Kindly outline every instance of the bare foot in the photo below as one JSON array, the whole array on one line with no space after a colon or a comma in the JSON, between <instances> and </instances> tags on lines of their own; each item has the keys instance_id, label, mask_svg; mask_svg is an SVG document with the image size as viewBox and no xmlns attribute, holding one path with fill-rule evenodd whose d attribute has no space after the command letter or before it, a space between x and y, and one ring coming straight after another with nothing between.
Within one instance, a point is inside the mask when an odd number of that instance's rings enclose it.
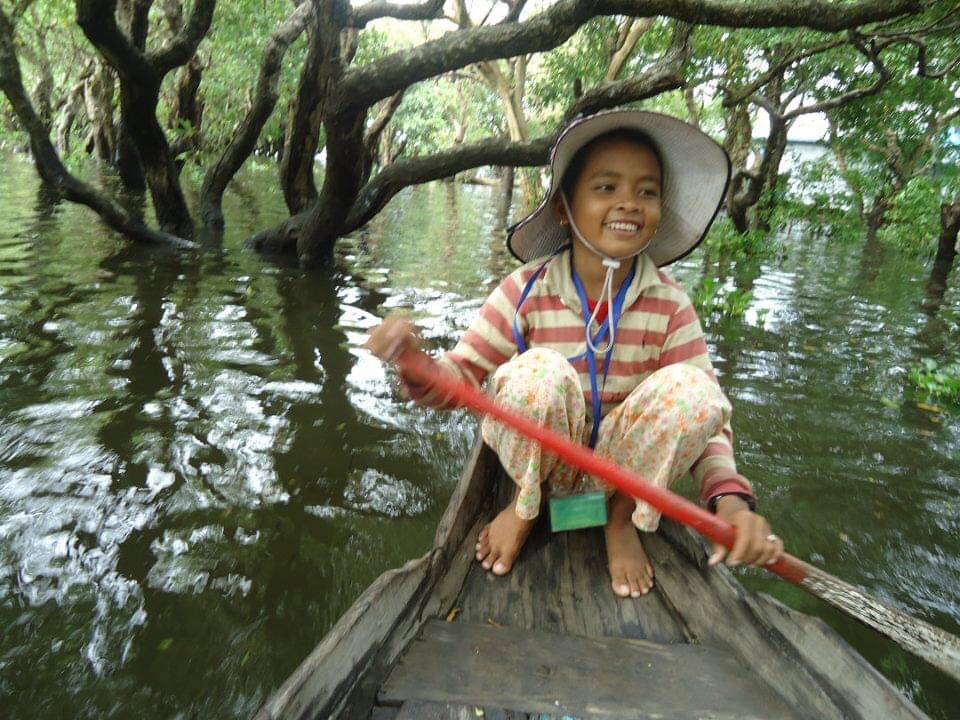
<instances>
[{"instance_id":1,"label":"bare foot","mask_svg":"<svg viewBox=\"0 0 960 720\"><path fill-rule=\"evenodd\" d=\"M513 502L498 514L496 518L481 530L476 547L476 559L482 563L483 568L501 576L509 573L535 523L535 520L523 520L516 513Z\"/></svg>"},{"instance_id":2,"label":"bare foot","mask_svg":"<svg viewBox=\"0 0 960 720\"><path fill-rule=\"evenodd\" d=\"M613 591L620 597L638 597L647 593L653 586L653 568L640 540L637 530L630 519L634 503L632 499L617 493L611 502L609 519L604 529L609 569Z\"/></svg>"}]
</instances>

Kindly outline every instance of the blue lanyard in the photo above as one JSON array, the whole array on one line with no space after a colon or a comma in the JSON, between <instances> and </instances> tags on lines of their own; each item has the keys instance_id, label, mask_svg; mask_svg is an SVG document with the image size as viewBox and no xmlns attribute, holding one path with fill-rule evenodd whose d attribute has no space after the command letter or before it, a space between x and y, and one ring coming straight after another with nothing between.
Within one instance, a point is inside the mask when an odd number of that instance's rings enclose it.
<instances>
[{"instance_id":1,"label":"blue lanyard","mask_svg":"<svg viewBox=\"0 0 960 720\"><path fill-rule=\"evenodd\" d=\"M597 440L601 420L602 404L598 386L595 354L588 343L585 352L591 384L592 408L593 421L589 444L589 448L594 448ZM622 313L626 293L634 278L636 267L635 261L628 275L621 285L613 301L613 318L607 317L600 326L595 343L599 342L607 330L607 325L612 322L615 336L616 328ZM582 307L585 329L585 333L589 336L590 311L587 296L582 282L575 270L571 268L573 279ZM603 386L605 387L610 362L615 347L611 342L604 353Z\"/></svg>"},{"instance_id":2,"label":"blue lanyard","mask_svg":"<svg viewBox=\"0 0 960 720\"><path fill-rule=\"evenodd\" d=\"M595 446L600 426L602 405L598 386L595 356L588 343L585 352L567 359L571 364L586 358L590 377L592 400L593 422L589 444L591 448ZM627 291L635 276L636 266L635 260L629 274L620 287L614 299L613 308L614 318L607 317L599 327L593 341L596 346L607 333L608 326L611 321L615 332L621 316ZM546 266L553 257L552 256L532 274L526 283L519 298L512 325L513 334L519 353L525 352L528 348L519 328L517 320L520 308L530 293L536 281L544 272ZM590 312L586 293L581 280L571 266L573 281L581 303L584 318L585 334L589 333ZM613 351L612 344L605 353L603 376L603 387L605 384ZM565 246L553 254L558 254L569 247Z\"/></svg>"}]
</instances>

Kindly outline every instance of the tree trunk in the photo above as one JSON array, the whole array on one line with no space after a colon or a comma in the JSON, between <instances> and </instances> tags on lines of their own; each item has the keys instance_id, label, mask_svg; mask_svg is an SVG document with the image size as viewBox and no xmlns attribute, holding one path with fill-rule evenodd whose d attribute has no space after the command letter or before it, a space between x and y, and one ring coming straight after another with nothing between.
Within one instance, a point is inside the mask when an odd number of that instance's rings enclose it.
<instances>
[{"instance_id":1,"label":"tree trunk","mask_svg":"<svg viewBox=\"0 0 960 720\"><path fill-rule=\"evenodd\" d=\"M686 86L683 90L683 96L688 115L688 121L699 129L701 125L701 120L700 116L701 112L700 107L696 99L694 88L690 86Z\"/></svg>"},{"instance_id":2,"label":"tree trunk","mask_svg":"<svg viewBox=\"0 0 960 720\"><path fill-rule=\"evenodd\" d=\"M938 248L935 260L935 265L942 272L944 280L952 267L958 252L958 233L960 233L960 194L951 202L944 202L941 207L941 232L938 243Z\"/></svg>"},{"instance_id":3,"label":"tree trunk","mask_svg":"<svg viewBox=\"0 0 960 720\"><path fill-rule=\"evenodd\" d=\"M512 205L514 182L514 169L512 166L502 167L501 186L500 198L495 218L495 229L503 229L507 227L510 221L510 213Z\"/></svg>"},{"instance_id":4,"label":"tree trunk","mask_svg":"<svg viewBox=\"0 0 960 720\"><path fill-rule=\"evenodd\" d=\"M113 161L116 147L113 123L114 76L109 66L103 63L98 63L84 85L84 102L92 136L95 154L98 159L108 163Z\"/></svg>"},{"instance_id":5,"label":"tree trunk","mask_svg":"<svg viewBox=\"0 0 960 720\"><path fill-rule=\"evenodd\" d=\"M868 243L872 243L876 240L879 229L883 226L885 219L886 213L889 208L889 201L886 196L878 194L874 199L869 210L864 219L866 226L866 238Z\"/></svg>"},{"instance_id":6,"label":"tree trunk","mask_svg":"<svg viewBox=\"0 0 960 720\"><path fill-rule=\"evenodd\" d=\"M204 105L199 93L203 72L203 64L196 55L190 62L179 71L175 87L175 94L168 120L168 127L180 133L171 150L175 157L192 150L199 150L202 145L202 122Z\"/></svg>"},{"instance_id":7,"label":"tree trunk","mask_svg":"<svg viewBox=\"0 0 960 720\"><path fill-rule=\"evenodd\" d=\"M126 99L127 127L131 137L135 141L147 186L150 192L158 222L162 230L184 237L191 237L193 233L193 223L179 181L179 172L166 137L156 115L160 86L158 77L141 77L122 84L127 85Z\"/></svg>"},{"instance_id":8,"label":"tree trunk","mask_svg":"<svg viewBox=\"0 0 960 720\"><path fill-rule=\"evenodd\" d=\"M146 188L146 181L139 152L131 131L130 101L127 97L128 93L121 85L120 120L116 130L116 164L121 183L126 189L136 192L143 192Z\"/></svg>"},{"instance_id":9,"label":"tree trunk","mask_svg":"<svg viewBox=\"0 0 960 720\"><path fill-rule=\"evenodd\" d=\"M777 204L777 192L780 175L779 169L786 149L788 130L788 125L782 121L771 119L770 130L764 150L764 159L762 165L761 190L750 220L751 229L767 232L771 229L770 218Z\"/></svg>"},{"instance_id":10,"label":"tree trunk","mask_svg":"<svg viewBox=\"0 0 960 720\"><path fill-rule=\"evenodd\" d=\"M295 215L303 210L318 197L314 174L314 163L319 144L319 133L323 120L323 101L327 93L329 78L329 65L339 61L339 28L331 28L329 23L315 8L313 20L307 30L308 53L299 79L298 90L290 105L283 149L280 165L280 181L285 201L290 213Z\"/></svg>"},{"instance_id":11,"label":"tree trunk","mask_svg":"<svg viewBox=\"0 0 960 720\"><path fill-rule=\"evenodd\" d=\"M746 208L739 205L736 200L744 183L749 181L746 166L750 156L752 135L752 125L748 106L743 102L729 108L724 117L725 134L723 144L730 157L733 170L733 177L727 189L726 204L728 215L739 233L747 232L748 226Z\"/></svg>"},{"instance_id":12,"label":"tree trunk","mask_svg":"<svg viewBox=\"0 0 960 720\"><path fill-rule=\"evenodd\" d=\"M125 83L120 83L120 117L116 132L116 165L122 185L129 190L142 193L147 187L141 159L135 139L131 132L131 123L136 121L131 116L129 93L125 89ZM135 48L142 52L146 46L149 10L153 0L120 0L117 9L117 16L120 26Z\"/></svg>"},{"instance_id":13,"label":"tree trunk","mask_svg":"<svg viewBox=\"0 0 960 720\"><path fill-rule=\"evenodd\" d=\"M83 68L78 79L67 95L65 102L55 127L56 148L57 152L64 154L69 152L71 135L76 116L84 109L84 95L87 78L92 71L92 63L88 63Z\"/></svg>"},{"instance_id":14,"label":"tree trunk","mask_svg":"<svg viewBox=\"0 0 960 720\"><path fill-rule=\"evenodd\" d=\"M217 162L206 174L201 187L200 210L203 224L218 229L223 229L222 196L228 184L254 149L261 131L275 108L279 93L278 84L283 59L291 43L304 31L311 16L309 3L303 3L274 32L265 50L251 106Z\"/></svg>"},{"instance_id":15,"label":"tree trunk","mask_svg":"<svg viewBox=\"0 0 960 720\"><path fill-rule=\"evenodd\" d=\"M366 121L366 111L334 118L325 124L327 139L327 168L320 196L308 214L308 220L297 243L297 255L301 265L307 267L326 264L332 261L335 242L343 232L343 225L356 200L363 182L363 140Z\"/></svg>"},{"instance_id":16,"label":"tree trunk","mask_svg":"<svg viewBox=\"0 0 960 720\"><path fill-rule=\"evenodd\" d=\"M247 241L255 250L270 254L287 253L293 246L302 267L313 267L328 264L332 261L335 242L343 233L344 224L357 198L363 181L364 167L364 136L366 112L329 117L324 122L327 139L327 169L318 199L302 212L290 218L279 226L259 233Z\"/></svg>"},{"instance_id":17,"label":"tree trunk","mask_svg":"<svg viewBox=\"0 0 960 720\"><path fill-rule=\"evenodd\" d=\"M38 43L36 50L38 65L37 70L38 76L33 95L34 104L43 123L48 128L52 126L53 112L52 96L54 89L55 83L43 33L37 33Z\"/></svg>"},{"instance_id":18,"label":"tree trunk","mask_svg":"<svg viewBox=\"0 0 960 720\"><path fill-rule=\"evenodd\" d=\"M193 235L193 223L179 183L179 173L165 134L156 114L162 80L167 73L187 63L195 56L198 45L209 31L216 0L195 0L190 20L183 31L162 47L146 54L146 38L149 28L148 16L152 0L127 0L120 8L126 32L117 24L117 0L76 0L77 22L87 38L117 73L121 89L121 126L123 131L118 145L120 174L129 173L128 179L135 179L136 154L152 199L156 216L163 231L185 237Z\"/></svg>"}]
</instances>

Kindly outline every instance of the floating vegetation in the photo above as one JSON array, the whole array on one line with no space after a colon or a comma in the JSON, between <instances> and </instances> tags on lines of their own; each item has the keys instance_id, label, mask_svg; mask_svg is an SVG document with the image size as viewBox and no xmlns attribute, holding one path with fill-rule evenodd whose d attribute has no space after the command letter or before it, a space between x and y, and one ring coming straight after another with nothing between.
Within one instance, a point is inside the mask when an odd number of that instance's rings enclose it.
<instances>
[{"instance_id":1,"label":"floating vegetation","mask_svg":"<svg viewBox=\"0 0 960 720\"><path fill-rule=\"evenodd\" d=\"M724 318L739 318L743 316L752 298L752 292L734 288L726 291L714 278L706 277L694 293L692 300L699 312L706 316L715 315Z\"/></svg>"},{"instance_id":2,"label":"floating vegetation","mask_svg":"<svg viewBox=\"0 0 960 720\"><path fill-rule=\"evenodd\" d=\"M927 357L919 364L912 367L909 372L909 377L918 390L925 394L927 400L936 400L960 407L960 362L956 362L940 365L937 361ZM932 412L944 412L940 407L929 403L918 403L919 408Z\"/></svg>"}]
</instances>

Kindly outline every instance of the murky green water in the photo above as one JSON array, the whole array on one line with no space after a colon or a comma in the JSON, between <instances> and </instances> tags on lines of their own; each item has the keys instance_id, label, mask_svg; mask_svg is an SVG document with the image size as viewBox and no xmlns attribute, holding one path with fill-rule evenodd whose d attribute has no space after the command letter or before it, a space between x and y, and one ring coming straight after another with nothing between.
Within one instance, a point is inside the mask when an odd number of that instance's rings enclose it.
<instances>
[{"instance_id":1,"label":"murky green water","mask_svg":"<svg viewBox=\"0 0 960 720\"><path fill-rule=\"evenodd\" d=\"M441 415L403 405L380 365L356 347L377 315L389 308L410 308L436 347L448 347L470 321L484 295L511 264L491 230L495 206L490 189L439 185L408 190L341 253L338 271L307 274L271 265L242 249L242 238L283 215L270 168L247 171L226 197L229 234L222 245L189 254L133 248L104 230L84 208L49 205L25 161L5 156L0 186L0 616L0 706L5 717L232 717L249 715L289 673L372 579L427 549L471 440L475 423L462 413ZM734 402L740 464L757 486L764 510L795 553L955 633L960 631L960 416L921 412L905 395L905 369L918 358L956 351L960 340L960 291L930 295L922 263L811 238L795 239L785 261L721 269L696 252L674 275L691 286L705 271L755 293L745 322L707 322L723 384ZM929 712L939 718L954 715L959 686L815 601L756 571L742 571L745 582L826 619Z\"/></svg>"}]
</instances>

